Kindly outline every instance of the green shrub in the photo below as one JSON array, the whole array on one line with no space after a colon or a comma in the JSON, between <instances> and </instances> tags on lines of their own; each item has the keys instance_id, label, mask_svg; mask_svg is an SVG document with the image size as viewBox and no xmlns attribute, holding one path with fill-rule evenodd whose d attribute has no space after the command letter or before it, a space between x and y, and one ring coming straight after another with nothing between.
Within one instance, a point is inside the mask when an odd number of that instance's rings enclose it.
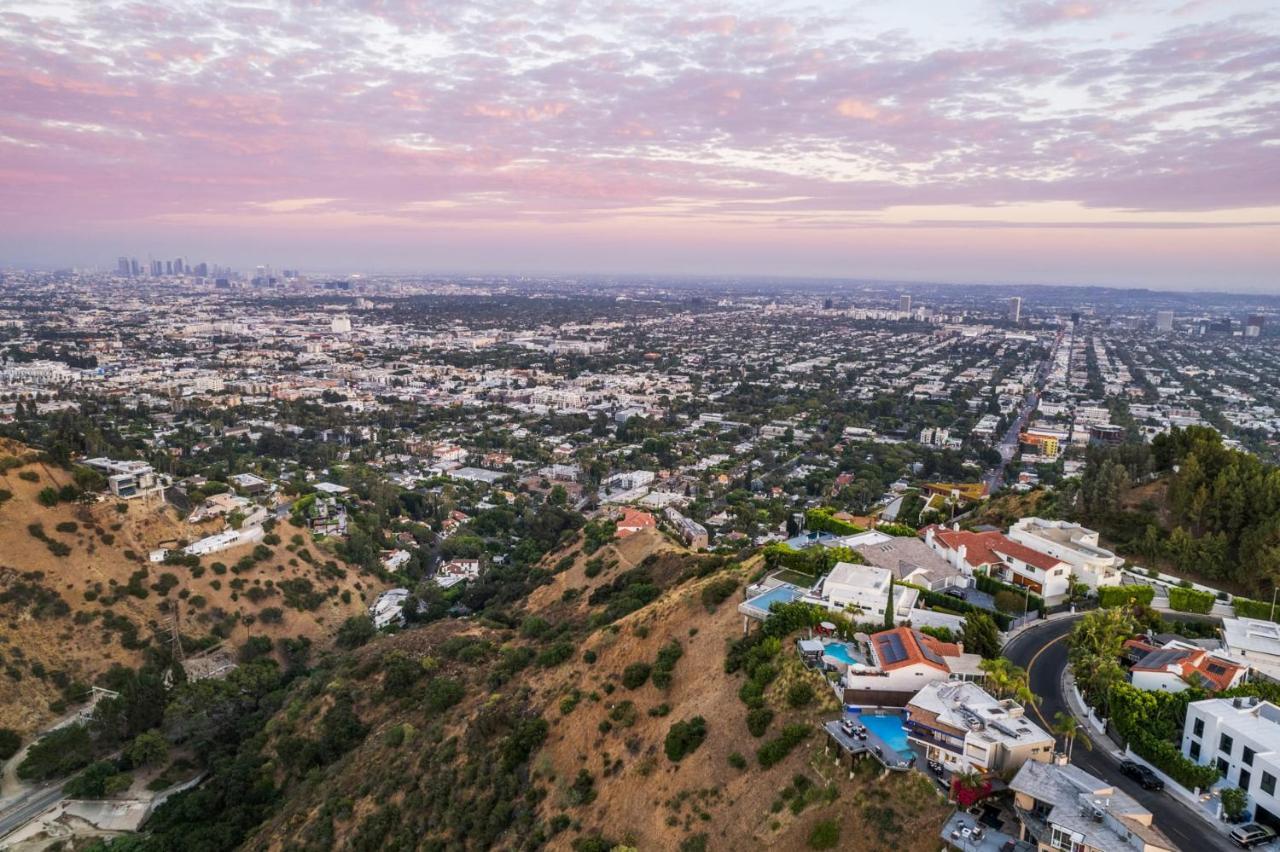
<instances>
[{"instance_id":1,"label":"green shrub","mask_svg":"<svg viewBox=\"0 0 1280 852\"><path fill-rule=\"evenodd\" d=\"M787 699L788 705L794 709L802 708L811 704L816 696L815 690L811 684L806 681L798 681L790 686L787 691Z\"/></svg>"},{"instance_id":2,"label":"green shrub","mask_svg":"<svg viewBox=\"0 0 1280 852\"><path fill-rule=\"evenodd\" d=\"M665 739L664 748L667 757L674 762L678 762L699 747L706 738L706 723L704 718L700 716L695 716L686 721L673 723Z\"/></svg>"},{"instance_id":3,"label":"green shrub","mask_svg":"<svg viewBox=\"0 0 1280 852\"><path fill-rule=\"evenodd\" d=\"M15 731L8 728L0 728L0 764L12 757L21 748L21 736Z\"/></svg>"},{"instance_id":4,"label":"green shrub","mask_svg":"<svg viewBox=\"0 0 1280 852\"><path fill-rule=\"evenodd\" d=\"M727 759L728 763L734 768L741 770L746 769L748 764L746 759L740 752L732 752Z\"/></svg>"},{"instance_id":5,"label":"green shrub","mask_svg":"<svg viewBox=\"0 0 1280 852\"><path fill-rule=\"evenodd\" d=\"M562 664L574 656L574 645L567 641L560 641L545 649L537 655L537 664L543 667L552 667Z\"/></svg>"},{"instance_id":6,"label":"green shrub","mask_svg":"<svg viewBox=\"0 0 1280 852\"><path fill-rule=\"evenodd\" d=\"M1123 586L1103 586L1098 589L1098 595L1100 606L1108 608L1140 604L1149 606L1154 597L1154 588L1146 585L1125 585Z\"/></svg>"},{"instance_id":7,"label":"green shrub","mask_svg":"<svg viewBox=\"0 0 1280 852\"><path fill-rule=\"evenodd\" d=\"M717 578L704 586L701 595L702 602L708 611L713 611L722 603L737 591L739 587L739 580L731 575Z\"/></svg>"},{"instance_id":8,"label":"green shrub","mask_svg":"<svg viewBox=\"0 0 1280 852\"><path fill-rule=\"evenodd\" d=\"M753 736L760 737L766 733L774 717L774 712L770 709L766 707L757 707L748 711L746 720L748 729Z\"/></svg>"},{"instance_id":9,"label":"green shrub","mask_svg":"<svg viewBox=\"0 0 1280 852\"><path fill-rule=\"evenodd\" d=\"M811 731L810 726L803 724L791 724L784 727L780 735L757 750L757 757L760 764L763 768L767 769L777 764L787 757L794 748L810 735Z\"/></svg>"},{"instance_id":10,"label":"green shrub","mask_svg":"<svg viewBox=\"0 0 1280 852\"><path fill-rule=\"evenodd\" d=\"M1217 596L1210 592L1181 587L1171 587L1168 591L1170 608L1177 611L1194 613L1207 614L1211 611Z\"/></svg>"},{"instance_id":11,"label":"green shrub","mask_svg":"<svg viewBox=\"0 0 1280 852\"><path fill-rule=\"evenodd\" d=\"M638 662L630 665L625 668L622 675L622 685L628 689L636 689L644 685L649 679L652 669L649 664L642 662Z\"/></svg>"},{"instance_id":12,"label":"green shrub","mask_svg":"<svg viewBox=\"0 0 1280 852\"><path fill-rule=\"evenodd\" d=\"M833 849L839 845L840 835L840 826L837 820L831 819L818 822L813 828L808 838L808 846L812 849L818 850Z\"/></svg>"},{"instance_id":13,"label":"green shrub","mask_svg":"<svg viewBox=\"0 0 1280 852\"><path fill-rule=\"evenodd\" d=\"M672 640L659 650L652 672L652 678L654 685L661 689L667 689L671 684L673 677L673 671L676 664L683 655L683 649L678 641Z\"/></svg>"}]
</instances>

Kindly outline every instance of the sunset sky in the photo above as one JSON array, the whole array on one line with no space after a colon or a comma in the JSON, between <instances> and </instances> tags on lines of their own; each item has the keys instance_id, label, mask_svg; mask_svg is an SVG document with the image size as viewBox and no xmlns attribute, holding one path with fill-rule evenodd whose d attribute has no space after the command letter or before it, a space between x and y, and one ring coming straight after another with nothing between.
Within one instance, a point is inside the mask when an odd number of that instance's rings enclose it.
<instances>
[{"instance_id":1,"label":"sunset sky","mask_svg":"<svg viewBox=\"0 0 1280 852\"><path fill-rule=\"evenodd\" d=\"M347 271L608 272L822 276L911 280L1052 283L1280 291L1280 5L1273 0L877 0L799 3L314 0L310 2L0 2L0 264L112 266L120 254Z\"/></svg>"}]
</instances>

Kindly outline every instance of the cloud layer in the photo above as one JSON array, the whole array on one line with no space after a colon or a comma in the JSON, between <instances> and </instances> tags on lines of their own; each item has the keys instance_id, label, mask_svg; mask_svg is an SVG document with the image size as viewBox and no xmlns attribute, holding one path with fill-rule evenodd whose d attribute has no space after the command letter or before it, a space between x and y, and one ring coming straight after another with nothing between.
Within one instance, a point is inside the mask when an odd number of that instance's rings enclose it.
<instances>
[{"instance_id":1,"label":"cloud layer","mask_svg":"<svg viewBox=\"0 0 1280 852\"><path fill-rule=\"evenodd\" d=\"M769 232L782 248L797 230L842 235L866 229L1044 227L1257 228L1280 223L1280 25L1264 4L1026 1L966 4L959 28L923 13L903 22L878 1L856 9L722 3L656 4L627 0L492 0L480 3L325 0L227 5L220 2L86 2L56 6L6 4L0 18L0 228L54 252L90 229L145 243L149 236L278 239L296 251L333 233L413 240L441 228L466 231L466 241L578 240L585 234L704 232L717 246Z\"/></svg>"}]
</instances>

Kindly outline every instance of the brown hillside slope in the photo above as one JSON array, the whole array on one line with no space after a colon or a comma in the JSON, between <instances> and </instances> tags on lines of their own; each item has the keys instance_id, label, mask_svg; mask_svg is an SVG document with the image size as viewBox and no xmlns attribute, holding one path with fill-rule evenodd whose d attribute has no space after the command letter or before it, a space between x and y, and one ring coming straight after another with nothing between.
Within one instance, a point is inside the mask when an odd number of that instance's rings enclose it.
<instances>
[{"instance_id":1,"label":"brown hillside slope","mask_svg":"<svg viewBox=\"0 0 1280 852\"><path fill-rule=\"evenodd\" d=\"M0 488L13 494L0 505L0 685L0 724L28 735L60 715L62 686L71 681L89 683L114 663L138 665L143 644L166 640L170 602L181 600L181 632L190 640L206 639L220 625L233 649L253 634L276 638L305 636L319 643L348 616L359 612L374 580L344 567L345 579L322 565L332 558L306 532L282 523L275 531L282 539L268 558L237 574L234 569L237 561L254 553L251 544L202 558L202 568L148 563L147 554L163 543L195 539L219 531L216 521L199 526L186 525L172 506L110 499L88 504L65 503L45 508L36 498L42 488L65 485L71 478L63 469L32 462L0 473ZM298 609L288 603L278 584L291 579L306 579L323 597L313 610ZM279 623L267 623L256 617L268 606L284 610ZM164 594L154 588L168 572L177 583ZM71 549L60 557L36 533ZM145 598L126 592L135 573L146 572L132 584ZM294 534L302 535L302 546L290 544ZM317 565L300 558L304 549ZM219 575L214 562L227 566ZM1 455L15 455L10 446ZM136 629L136 641L126 638Z\"/></svg>"},{"instance_id":2,"label":"brown hillside slope","mask_svg":"<svg viewBox=\"0 0 1280 852\"><path fill-rule=\"evenodd\" d=\"M320 776L293 776L284 769L292 736L316 730L325 703L273 723L276 781L291 786L284 808L246 844L250 849L393 848L524 848L534 835L495 827L508 825L504 809L520 812L530 789L537 805L527 824L543 826L549 848L568 848L577 839L597 836L643 849L676 849L701 839L707 849L804 848L816 823L835 819L840 825L841 848L915 850L935 849L946 808L923 775L881 776L869 761L854 779L827 754L816 725L838 706L827 692L809 709L792 710L783 698L789 683L816 676L801 669L789 649L778 657L784 670L765 696L778 715L763 738L751 737L738 693L744 676L724 673L726 642L742 635L737 592L709 611L702 590L731 576L743 582L750 568L730 566L698 579L699 566L714 565L653 533L641 533L591 556L616 565L589 579L582 555L529 596L529 612L551 624L540 637L527 620L519 630L452 620L369 643L338 676L326 675L325 695L348 689L370 735ZM618 580L632 566L645 569L664 592L645 606L595 630L605 606L590 603L591 594ZM537 713L548 723L546 736L511 790L494 792L486 785L505 755L504 738ZM674 642L683 649L669 685L624 686L627 666L656 662L660 650ZM663 743L673 724L698 716L706 719L706 742L677 763L667 757ZM814 733L777 765L763 770L755 751L793 722L810 726ZM405 659L431 673L399 698L387 698L387 672ZM430 709L434 685L442 677L466 684L463 701L447 710ZM522 671L503 673L504 663L522 650L539 657ZM567 660L539 664L560 640L569 645ZM797 775L813 787L794 807ZM747 760L741 769L730 762L736 752ZM564 554L553 554L543 564L555 566Z\"/></svg>"}]
</instances>

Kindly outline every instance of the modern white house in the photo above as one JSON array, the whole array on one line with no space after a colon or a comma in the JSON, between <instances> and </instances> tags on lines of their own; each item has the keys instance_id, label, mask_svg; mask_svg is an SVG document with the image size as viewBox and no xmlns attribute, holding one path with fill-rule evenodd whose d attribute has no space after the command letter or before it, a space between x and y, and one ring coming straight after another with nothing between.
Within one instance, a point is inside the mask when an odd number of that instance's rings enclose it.
<instances>
[{"instance_id":1,"label":"modern white house","mask_svg":"<svg viewBox=\"0 0 1280 852\"><path fill-rule=\"evenodd\" d=\"M929 759L939 762L949 771L1001 772L1018 768L1028 761L1050 762L1055 749L1055 739L1028 718L1023 707L1011 699L997 700L976 683L964 681L939 681L925 685L906 705L906 728L908 739L924 749Z\"/></svg>"},{"instance_id":2,"label":"modern white house","mask_svg":"<svg viewBox=\"0 0 1280 852\"><path fill-rule=\"evenodd\" d=\"M893 574L887 569L867 565L839 562L818 584L815 603L820 603L833 610L858 613L866 620L878 620L883 618L889 598ZM893 617L895 624L908 619L919 594L916 589L893 584Z\"/></svg>"},{"instance_id":3,"label":"modern white house","mask_svg":"<svg viewBox=\"0 0 1280 852\"><path fill-rule=\"evenodd\" d=\"M152 496L159 496L163 499L165 489L171 484L168 477L155 471L152 466L141 461L123 460L114 460L103 457L85 459L83 464L105 474L110 491L116 497L123 499Z\"/></svg>"},{"instance_id":4,"label":"modern white house","mask_svg":"<svg viewBox=\"0 0 1280 852\"><path fill-rule=\"evenodd\" d=\"M389 625L404 623L403 604L410 594L408 589L402 588L394 588L382 592L369 609L369 615L373 622L375 629L381 629Z\"/></svg>"},{"instance_id":5,"label":"modern white house","mask_svg":"<svg viewBox=\"0 0 1280 852\"><path fill-rule=\"evenodd\" d=\"M198 540L183 548L183 554L198 556L207 555L249 543L260 541L264 535L264 529L260 526L245 526L238 529L228 529L221 532Z\"/></svg>"},{"instance_id":6,"label":"modern white house","mask_svg":"<svg viewBox=\"0 0 1280 852\"><path fill-rule=\"evenodd\" d=\"M1199 764L1216 766L1226 781L1246 791L1253 820L1280 829L1280 799L1277 795L1277 781L1280 777L1280 706L1255 698L1203 699L1188 705L1183 734L1181 750L1186 757Z\"/></svg>"},{"instance_id":7,"label":"modern white house","mask_svg":"<svg viewBox=\"0 0 1280 852\"><path fill-rule=\"evenodd\" d=\"M1245 663L1257 674L1274 681L1280 681L1280 625L1271 621L1249 618L1224 618L1222 624L1225 649L1228 655Z\"/></svg>"},{"instance_id":8,"label":"modern white house","mask_svg":"<svg viewBox=\"0 0 1280 852\"><path fill-rule=\"evenodd\" d=\"M1070 522L1029 517L1016 522L1009 528L1008 537L1013 541L1067 564L1078 582L1084 583L1091 589L1121 583L1121 570L1124 560L1111 551L1100 546L1098 532Z\"/></svg>"}]
</instances>

